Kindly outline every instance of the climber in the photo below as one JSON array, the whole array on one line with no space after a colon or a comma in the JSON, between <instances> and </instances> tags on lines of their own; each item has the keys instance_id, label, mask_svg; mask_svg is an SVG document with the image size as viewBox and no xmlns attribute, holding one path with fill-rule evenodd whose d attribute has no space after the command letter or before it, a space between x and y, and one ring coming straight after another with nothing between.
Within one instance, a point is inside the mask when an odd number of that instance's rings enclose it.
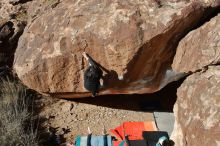
<instances>
[{"instance_id":1,"label":"climber","mask_svg":"<svg viewBox=\"0 0 220 146\"><path fill-rule=\"evenodd\" d=\"M87 53L83 52L83 54L82 54L85 59L89 62L89 66L86 70L84 74L84 87L89 91L92 93L92 97L95 97L98 92L99 89L101 85L100 84L100 80L102 77L103 72L102 71L99 67L99 66Z\"/></svg>"}]
</instances>

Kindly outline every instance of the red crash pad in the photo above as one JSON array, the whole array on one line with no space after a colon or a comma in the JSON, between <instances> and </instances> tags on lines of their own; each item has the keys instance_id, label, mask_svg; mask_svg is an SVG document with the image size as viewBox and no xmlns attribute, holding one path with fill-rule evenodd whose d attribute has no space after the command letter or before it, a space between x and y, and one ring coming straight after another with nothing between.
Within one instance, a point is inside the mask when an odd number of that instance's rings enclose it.
<instances>
[{"instance_id":1,"label":"red crash pad","mask_svg":"<svg viewBox=\"0 0 220 146\"><path fill-rule=\"evenodd\" d=\"M128 136L128 139L131 140L143 140L143 139L142 135L143 131L157 131L157 128L154 122L155 121L150 121L146 122L124 122L122 125L110 130L111 135L115 137L118 141L113 141L113 146L120 146L118 145L122 142L121 141L125 140L125 136Z\"/></svg>"}]
</instances>

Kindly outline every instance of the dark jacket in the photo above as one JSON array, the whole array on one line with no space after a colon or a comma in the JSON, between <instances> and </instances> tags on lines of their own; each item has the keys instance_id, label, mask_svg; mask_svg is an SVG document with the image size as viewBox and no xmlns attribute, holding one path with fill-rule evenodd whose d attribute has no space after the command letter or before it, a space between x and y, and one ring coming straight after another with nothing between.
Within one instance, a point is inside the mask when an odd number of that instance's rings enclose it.
<instances>
[{"instance_id":1,"label":"dark jacket","mask_svg":"<svg viewBox=\"0 0 220 146\"><path fill-rule=\"evenodd\" d=\"M92 92L93 96L95 96L98 91L100 87L100 78L101 78L103 73L102 71L97 65L93 64L94 65L89 66L86 70L84 74L84 86L88 91Z\"/></svg>"}]
</instances>

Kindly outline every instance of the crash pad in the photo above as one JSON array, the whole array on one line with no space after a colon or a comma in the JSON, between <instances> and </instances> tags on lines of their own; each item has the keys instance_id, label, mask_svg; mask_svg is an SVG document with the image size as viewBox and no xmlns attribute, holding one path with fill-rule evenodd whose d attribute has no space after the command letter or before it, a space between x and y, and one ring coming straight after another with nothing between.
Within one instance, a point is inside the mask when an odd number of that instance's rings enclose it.
<instances>
[{"instance_id":1,"label":"crash pad","mask_svg":"<svg viewBox=\"0 0 220 146\"><path fill-rule=\"evenodd\" d=\"M117 127L114 129L110 129L110 134L116 138L118 140L124 140L126 135L127 135L129 140L141 140L143 139L142 134L143 131L157 131L157 128L154 122L155 121L148 121L146 122L125 122L121 125Z\"/></svg>"},{"instance_id":2,"label":"crash pad","mask_svg":"<svg viewBox=\"0 0 220 146\"><path fill-rule=\"evenodd\" d=\"M76 146L112 146L112 137L110 136L105 135L101 136L97 136L90 135L86 136L78 136L76 139Z\"/></svg>"}]
</instances>

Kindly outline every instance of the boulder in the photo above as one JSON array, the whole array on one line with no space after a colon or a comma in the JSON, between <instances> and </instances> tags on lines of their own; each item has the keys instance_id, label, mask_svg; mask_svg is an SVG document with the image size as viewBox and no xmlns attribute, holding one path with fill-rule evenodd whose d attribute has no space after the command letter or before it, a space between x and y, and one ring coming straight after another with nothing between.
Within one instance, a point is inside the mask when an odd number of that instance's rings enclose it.
<instances>
[{"instance_id":1,"label":"boulder","mask_svg":"<svg viewBox=\"0 0 220 146\"><path fill-rule=\"evenodd\" d=\"M17 42L23 31L25 26L25 24L24 20L21 20L21 13L23 13L23 8L20 7L22 6L14 6L7 0L2 0L0 3L0 15L1 13L0 20L0 69L1 67L0 76L3 68L3 71L6 66L11 67L12 67L13 62L14 58L14 53L17 46Z\"/></svg>"},{"instance_id":2,"label":"boulder","mask_svg":"<svg viewBox=\"0 0 220 146\"><path fill-rule=\"evenodd\" d=\"M190 76L186 79L178 90L177 94L178 96L174 109L175 121L174 130L171 137L175 142L175 145L180 146L197 146L201 145L206 146L220 146L220 124L219 126L220 120L220 89L219 91L220 83L220 66L209 66L205 72L197 72Z\"/></svg>"},{"instance_id":3,"label":"boulder","mask_svg":"<svg viewBox=\"0 0 220 146\"><path fill-rule=\"evenodd\" d=\"M41 15L45 14L45 11L49 11L54 8L62 1L64 0L34 0L32 1L29 3L28 2L28 7L27 12L30 22L37 17L41 17Z\"/></svg>"},{"instance_id":4,"label":"boulder","mask_svg":"<svg viewBox=\"0 0 220 146\"><path fill-rule=\"evenodd\" d=\"M184 75L170 69L176 47L180 39L202 19L208 14L210 9L218 4L214 1L205 1L171 0L164 1L152 0L126 0L104 1L95 0L83 1L64 0L55 3L55 5L49 9L45 9L44 13L40 13L33 18L29 23L19 41L15 55L14 68L19 77L25 85L39 92L53 95L59 97L71 98L78 97L85 97L90 95L83 87L83 74L88 64L82 57L82 52L85 51L96 61L105 68L104 83L103 88L99 94L120 94L149 93L157 91L166 85L166 84L183 76Z\"/></svg>"},{"instance_id":5,"label":"boulder","mask_svg":"<svg viewBox=\"0 0 220 146\"><path fill-rule=\"evenodd\" d=\"M180 41L172 66L173 69L179 72L194 72L198 70L204 69L209 65L219 64L220 62L220 14L219 14L208 22L202 26L200 28L190 32L185 38Z\"/></svg>"},{"instance_id":6,"label":"boulder","mask_svg":"<svg viewBox=\"0 0 220 146\"><path fill-rule=\"evenodd\" d=\"M191 32L185 37L180 41L176 54L174 58L172 66L175 71L180 72L191 72L192 74L186 79L178 90L177 95L177 100L174 106L175 121L174 130L172 134L172 138L178 146L192 146L196 145L213 146L220 146L220 134L219 136L220 127L219 122L220 124L220 94L219 90L220 84L220 65L219 67L220 59L220 15L217 15L209 21L197 29Z\"/></svg>"}]
</instances>

